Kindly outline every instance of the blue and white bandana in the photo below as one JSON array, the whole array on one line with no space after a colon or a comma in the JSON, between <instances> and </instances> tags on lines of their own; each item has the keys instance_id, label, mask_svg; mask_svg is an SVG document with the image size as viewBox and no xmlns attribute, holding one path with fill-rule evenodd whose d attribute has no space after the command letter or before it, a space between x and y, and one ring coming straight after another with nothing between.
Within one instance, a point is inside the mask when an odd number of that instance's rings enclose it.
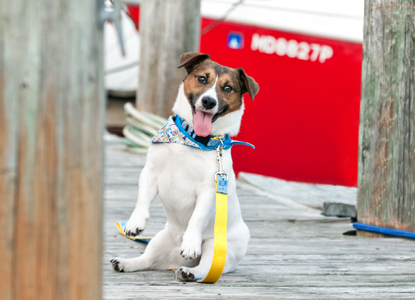
<instances>
[{"instance_id":1,"label":"blue and white bandana","mask_svg":"<svg viewBox=\"0 0 415 300\"><path fill-rule=\"evenodd\" d=\"M216 150L217 146L222 146L223 142L223 149L230 149L234 145L247 145L255 149L253 145L245 142L235 141L230 138L228 133L221 137L211 137L213 136L203 137L197 136L192 127L183 120L180 116L176 115L177 116L170 116L166 123L157 133L151 140L152 143L176 143L186 145L195 148L203 150Z\"/></svg>"}]
</instances>

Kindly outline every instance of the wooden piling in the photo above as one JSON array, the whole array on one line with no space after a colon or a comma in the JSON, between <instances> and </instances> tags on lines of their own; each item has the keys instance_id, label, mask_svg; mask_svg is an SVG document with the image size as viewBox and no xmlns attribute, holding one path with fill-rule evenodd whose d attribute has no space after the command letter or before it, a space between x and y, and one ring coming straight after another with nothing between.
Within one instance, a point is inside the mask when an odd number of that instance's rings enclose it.
<instances>
[{"instance_id":1,"label":"wooden piling","mask_svg":"<svg viewBox=\"0 0 415 300\"><path fill-rule=\"evenodd\" d=\"M0 300L11 300L102 299L102 278L102 194L103 148L102 138L104 114L102 29L98 25L97 1L68 0L0 1L0 226L2 233L0 240Z\"/></svg>"},{"instance_id":2,"label":"wooden piling","mask_svg":"<svg viewBox=\"0 0 415 300\"><path fill-rule=\"evenodd\" d=\"M176 98L179 86L186 73L183 69L178 69L180 54L187 52L199 52L200 18L200 0L142 0L140 8L140 52L139 75L139 87L137 91L137 96L136 105L138 109L160 115L166 117L172 115L172 108Z\"/></svg>"},{"instance_id":3,"label":"wooden piling","mask_svg":"<svg viewBox=\"0 0 415 300\"><path fill-rule=\"evenodd\" d=\"M367 224L404 230L415 231L415 110L414 106L415 54L415 1L397 2L388 2L377 0L367 0L365 4L365 13L363 55L362 90L360 126L358 198L358 222Z\"/></svg>"}]
</instances>

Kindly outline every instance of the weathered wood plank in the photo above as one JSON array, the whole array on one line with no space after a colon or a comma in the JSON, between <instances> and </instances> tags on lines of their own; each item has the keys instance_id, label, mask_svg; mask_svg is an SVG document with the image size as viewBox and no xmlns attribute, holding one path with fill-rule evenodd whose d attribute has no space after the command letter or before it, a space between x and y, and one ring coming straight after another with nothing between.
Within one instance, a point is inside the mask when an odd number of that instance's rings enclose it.
<instances>
[{"instance_id":1,"label":"weathered wood plank","mask_svg":"<svg viewBox=\"0 0 415 300\"><path fill-rule=\"evenodd\" d=\"M325 184L309 184L297 182L292 182L271 177L241 172L238 175L238 179L270 193L286 199L291 199L296 203L317 209L322 210L325 202L333 202L356 205L356 199L357 189L352 187L336 186Z\"/></svg>"},{"instance_id":2,"label":"weathered wood plank","mask_svg":"<svg viewBox=\"0 0 415 300\"><path fill-rule=\"evenodd\" d=\"M14 200L16 191L17 179L17 124L12 120L18 117L17 102L7 98L14 90L15 86L11 86L6 82L11 79L5 76L11 76L16 74L7 74L3 71L6 67L6 63L4 59L6 55L5 50L5 39L0 37L0 228L2 228L2 237L0 240L0 255L2 262L0 265L0 299L11 300L13 296L11 286L12 286L13 258L13 226L9 226L15 222L14 214L15 204ZM6 25L0 21L0 35L4 34ZM3 14L0 10L0 18L3 18Z\"/></svg>"},{"instance_id":3,"label":"weathered wood plank","mask_svg":"<svg viewBox=\"0 0 415 300\"><path fill-rule=\"evenodd\" d=\"M358 200L358 220L362 223L411 231L415 231L415 130L414 90L415 70L415 1L395 2L375 0L365 1L365 16L363 54L361 114L360 121Z\"/></svg>"},{"instance_id":4,"label":"weathered wood plank","mask_svg":"<svg viewBox=\"0 0 415 300\"><path fill-rule=\"evenodd\" d=\"M236 299L411 299L415 293L415 260L413 256L415 245L413 241L401 239L366 239L354 236L344 236L342 233L353 229L349 219L333 218L325 218L318 210L293 208L263 194L258 194L246 184L239 184L238 194L244 219L250 229L251 237L247 254L235 272L224 275L215 285L203 285L196 283L181 283L175 280L172 271L152 271L128 273L118 273L112 270L109 260L116 256L135 257L143 253L146 245L131 241L120 235L115 225L116 221L129 218L134 207L137 194L137 180L130 179L124 185L106 184L104 215L104 299L213 299L225 297ZM150 220L143 234L152 236L164 227L165 217L160 200L156 199L150 210ZM117 168L112 162L106 162L110 169L117 169L117 172L107 172L107 182L119 182L124 169L128 174L132 169L124 165ZM126 153L122 156L129 160L128 156L133 154ZM107 148L107 153L114 151Z\"/></svg>"},{"instance_id":5,"label":"weathered wood plank","mask_svg":"<svg viewBox=\"0 0 415 300\"><path fill-rule=\"evenodd\" d=\"M3 234L0 243L0 255L2 262L0 269L0 299L44 300L67 299L101 299L102 201L103 143L102 138L104 111L102 57L102 31L98 26L97 1L54 1L50 0L28 1L19 0L15 1L0 1L0 92L0 223Z\"/></svg>"}]
</instances>

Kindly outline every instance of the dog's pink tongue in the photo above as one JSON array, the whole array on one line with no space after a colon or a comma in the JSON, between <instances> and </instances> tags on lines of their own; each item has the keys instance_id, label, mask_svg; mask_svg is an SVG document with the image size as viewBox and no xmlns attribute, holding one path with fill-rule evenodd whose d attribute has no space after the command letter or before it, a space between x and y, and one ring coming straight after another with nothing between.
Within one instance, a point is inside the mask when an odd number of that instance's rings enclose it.
<instances>
[{"instance_id":1,"label":"dog's pink tongue","mask_svg":"<svg viewBox=\"0 0 415 300\"><path fill-rule=\"evenodd\" d=\"M193 122L195 133L199 136L207 137L211 132L212 130L212 121L213 115L211 114L205 113L201 111L196 109L194 114L193 117Z\"/></svg>"}]
</instances>

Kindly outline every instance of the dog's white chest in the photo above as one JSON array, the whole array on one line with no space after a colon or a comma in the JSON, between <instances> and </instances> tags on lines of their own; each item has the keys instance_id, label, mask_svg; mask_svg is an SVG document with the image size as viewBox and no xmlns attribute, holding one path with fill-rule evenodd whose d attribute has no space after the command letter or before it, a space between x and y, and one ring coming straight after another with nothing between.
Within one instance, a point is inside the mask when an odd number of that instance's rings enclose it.
<instances>
[{"instance_id":1,"label":"dog's white chest","mask_svg":"<svg viewBox=\"0 0 415 300\"><path fill-rule=\"evenodd\" d=\"M155 144L150 147L147 159L147 163L154 171L157 175L158 191L164 207L169 223L186 226L193 212L198 196L207 190L211 190L211 197L215 198L215 186L214 175L218 170L218 166L216 158L216 151L205 151L178 144L171 144ZM229 149L223 152L223 168L232 181L234 179L232 167L232 162Z\"/></svg>"}]
</instances>

